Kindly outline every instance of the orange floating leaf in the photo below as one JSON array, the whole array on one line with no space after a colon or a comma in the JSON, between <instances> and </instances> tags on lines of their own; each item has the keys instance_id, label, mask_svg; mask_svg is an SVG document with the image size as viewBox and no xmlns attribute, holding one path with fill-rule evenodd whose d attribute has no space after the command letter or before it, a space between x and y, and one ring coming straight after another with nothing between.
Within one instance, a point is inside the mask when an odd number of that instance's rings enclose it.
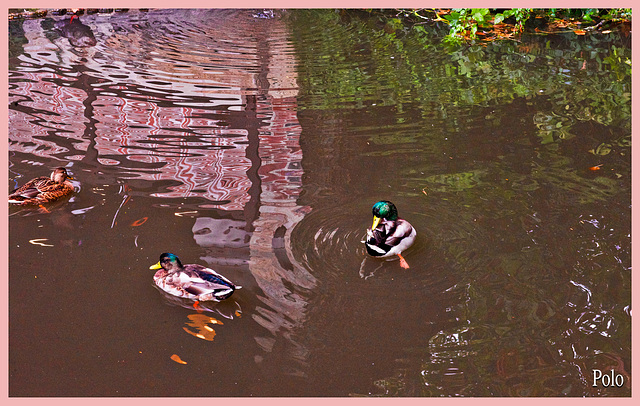
<instances>
[{"instance_id":1,"label":"orange floating leaf","mask_svg":"<svg viewBox=\"0 0 640 406\"><path fill-rule=\"evenodd\" d=\"M573 31L575 32L574 33L578 35L585 35L586 33L586 31L585 30L577 29Z\"/></svg>"},{"instance_id":2,"label":"orange floating leaf","mask_svg":"<svg viewBox=\"0 0 640 406\"><path fill-rule=\"evenodd\" d=\"M137 220L131 223L131 226L135 226L133 227L139 226L145 223L148 219L148 217L144 217L142 218Z\"/></svg>"},{"instance_id":3,"label":"orange floating leaf","mask_svg":"<svg viewBox=\"0 0 640 406\"><path fill-rule=\"evenodd\" d=\"M169 358L174 361L180 364L187 364L187 362L183 361L178 355L174 354Z\"/></svg>"}]
</instances>

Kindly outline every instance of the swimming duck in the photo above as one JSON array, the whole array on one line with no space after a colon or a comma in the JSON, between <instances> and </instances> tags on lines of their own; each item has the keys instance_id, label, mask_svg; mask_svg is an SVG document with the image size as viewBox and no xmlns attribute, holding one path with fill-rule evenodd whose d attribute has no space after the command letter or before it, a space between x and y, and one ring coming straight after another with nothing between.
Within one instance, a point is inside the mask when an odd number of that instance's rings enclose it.
<instances>
[{"instance_id":1,"label":"swimming duck","mask_svg":"<svg viewBox=\"0 0 640 406\"><path fill-rule=\"evenodd\" d=\"M195 264L191 264L183 265L177 256L171 253L163 253L160 257L160 261L149 268L153 270L158 270L153 277L156 285L164 291L172 295L184 298L198 301L223 300L231 296L237 287L230 281L210 268Z\"/></svg>"},{"instance_id":2,"label":"swimming duck","mask_svg":"<svg viewBox=\"0 0 640 406\"><path fill-rule=\"evenodd\" d=\"M409 266L401 254L405 250L414 243L416 236L416 231L408 221L398 218L398 214L397 209L394 204L388 201L379 201L373 205L372 212L374 217L371 229L367 229L367 237L364 242L369 255L377 257L388 257L396 255L400 258L400 266L408 270Z\"/></svg>"},{"instance_id":3,"label":"swimming duck","mask_svg":"<svg viewBox=\"0 0 640 406\"><path fill-rule=\"evenodd\" d=\"M9 203L21 205L49 203L69 194L74 191L73 184L66 179L73 179L67 172L65 168L60 167L53 170L49 178L45 177L39 177L31 180L19 188L9 194Z\"/></svg>"}]
</instances>

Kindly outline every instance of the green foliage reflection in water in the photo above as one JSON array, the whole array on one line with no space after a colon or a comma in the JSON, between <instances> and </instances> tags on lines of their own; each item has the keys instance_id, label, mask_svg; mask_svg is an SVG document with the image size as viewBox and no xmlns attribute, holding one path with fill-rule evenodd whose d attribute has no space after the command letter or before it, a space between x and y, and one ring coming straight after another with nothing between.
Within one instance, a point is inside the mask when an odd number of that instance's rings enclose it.
<instances>
[{"instance_id":1,"label":"green foliage reflection in water","mask_svg":"<svg viewBox=\"0 0 640 406\"><path fill-rule=\"evenodd\" d=\"M549 133L555 139L571 131L572 124L578 121L592 120L601 124L621 126L630 134L631 96L631 48L618 45L626 41L622 34L578 36L572 33L549 37L535 36L523 38L521 42L498 41L483 45L473 45L450 51L440 41L443 31L428 25L405 26L399 19L391 19L342 10L305 10L297 16L308 24L294 24L296 34L319 38L312 52L300 52L305 55L299 82L303 95L311 98L303 107L318 109L357 108L374 105L394 106L401 110L404 103L418 104L427 116L436 108L446 117L454 117L456 108L466 106L487 106L508 103L517 98L546 98L550 100L548 115L567 118L554 130L548 127L541 129L541 137L549 141Z\"/></svg>"},{"instance_id":2,"label":"green foliage reflection in water","mask_svg":"<svg viewBox=\"0 0 640 406\"><path fill-rule=\"evenodd\" d=\"M395 192L414 197L426 186L428 210L448 219L431 242L433 250L446 255L458 283L447 291L455 305L449 309L451 323L426 340L423 348L408 348L407 367L398 367L390 377L373 382L384 394L430 396L586 396L591 389L577 384L590 367L611 364L605 357L630 358L630 318L626 312L630 301L630 243L626 232L630 189L631 99L631 50L624 33L583 35L523 36L520 42L502 41L450 49L440 41L445 32L429 25L404 25L400 19L389 19L351 11L309 10L299 12L301 24L294 24L294 37L317 38L312 49L299 49L299 109L315 110L310 115L351 124L365 122L358 130L377 148L366 152L382 167L396 154L409 161L397 166L402 183ZM387 126L369 124L379 111L398 121L396 125L380 120ZM609 159L608 171L588 169L602 159ZM586 306L583 291L577 286L582 283L592 288ZM479 133L470 149L465 145L476 129ZM467 235L464 225L474 224L473 234ZM569 208L585 206L584 215ZM628 397L625 386L618 394Z\"/></svg>"}]
</instances>

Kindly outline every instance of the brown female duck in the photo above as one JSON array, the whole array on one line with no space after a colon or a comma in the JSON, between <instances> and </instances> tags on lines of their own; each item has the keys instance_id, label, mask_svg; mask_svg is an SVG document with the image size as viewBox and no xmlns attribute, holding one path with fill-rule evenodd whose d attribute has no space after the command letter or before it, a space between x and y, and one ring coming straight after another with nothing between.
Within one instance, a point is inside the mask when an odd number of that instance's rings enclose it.
<instances>
[{"instance_id":1,"label":"brown female duck","mask_svg":"<svg viewBox=\"0 0 640 406\"><path fill-rule=\"evenodd\" d=\"M31 180L19 188L13 191L9 195L9 203L20 205L39 205L57 200L73 192L74 188L72 184L68 179L73 179L67 172L65 168L59 167L54 170L49 177L39 177Z\"/></svg>"}]
</instances>

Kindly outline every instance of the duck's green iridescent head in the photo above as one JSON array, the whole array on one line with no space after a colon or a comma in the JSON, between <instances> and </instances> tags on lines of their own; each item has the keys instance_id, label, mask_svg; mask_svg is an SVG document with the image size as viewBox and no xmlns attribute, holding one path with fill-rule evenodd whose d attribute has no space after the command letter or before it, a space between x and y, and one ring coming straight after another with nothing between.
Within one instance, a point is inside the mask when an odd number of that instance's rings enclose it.
<instances>
[{"instance_id":1,"label":"duck's green iridescent head","mask_svg":"<svg viewBox=\"0 0 640 406\"><path fill-rule=\"evenodd\" d=\"M181 269L183 266L179 259L175 254L169 253L163 253L160 257L160 261L149 268L153 270L157 270L162 268L168 271L177 269Z\"/></svg>"},{"instance_id":2,"label":"duck's green iridescent head","mask_svg":"<svg viewBox=\"0 0 640 406\"><path fill-rule=\"evenodd\" d=\"M384 219L393 221L398 219L398 213L396 208L394 204L388 201L379 201L373 205L372 211L374 218L373 223L372 230L376 228L381 220Z\"/></svg>"}]
</instances>

